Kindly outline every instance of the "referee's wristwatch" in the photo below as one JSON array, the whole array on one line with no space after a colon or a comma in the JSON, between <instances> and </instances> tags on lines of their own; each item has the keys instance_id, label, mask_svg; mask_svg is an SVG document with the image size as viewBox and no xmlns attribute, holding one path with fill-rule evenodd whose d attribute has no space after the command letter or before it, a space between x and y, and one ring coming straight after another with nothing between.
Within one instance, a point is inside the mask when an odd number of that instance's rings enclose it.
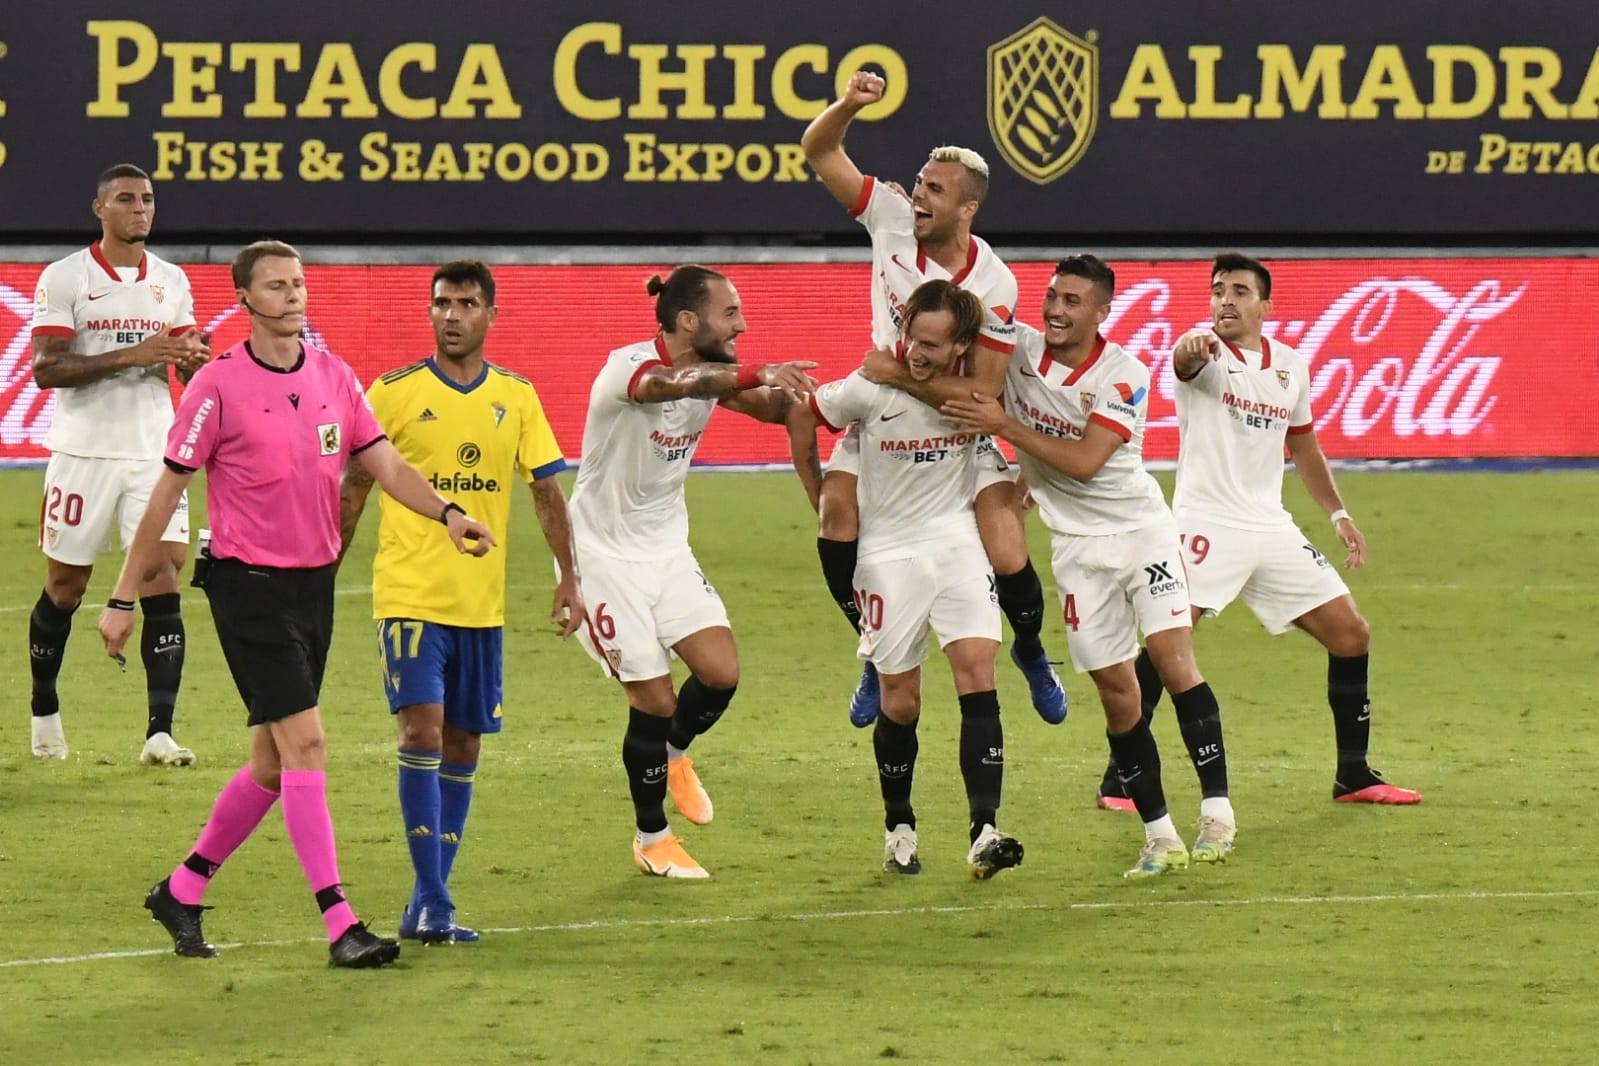
<instances>
[{"instance_id":1,"label":"referee's wristwatch","mask_svg":"<svg viewBox=\"0 0 1599 1066\"><path fill-rule=\"evenodd\" d=\"M447 527L449 514L453 511L461 514L463 518L467 517L465 510L457 503L452 501L446 503L439 516L439 521Z\"/></svg>"}]
</instances>

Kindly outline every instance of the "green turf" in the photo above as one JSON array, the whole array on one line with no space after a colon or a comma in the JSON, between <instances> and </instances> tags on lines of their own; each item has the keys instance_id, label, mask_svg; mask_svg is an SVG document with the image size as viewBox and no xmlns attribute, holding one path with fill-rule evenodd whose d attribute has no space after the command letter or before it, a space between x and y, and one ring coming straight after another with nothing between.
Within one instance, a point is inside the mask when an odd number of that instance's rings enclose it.
<instances>
[{"instance_id":1,"label":"green turf","mask_svg":"<svg viewBox=\"0 0 1599 1066\"><path fill-rule=\"evenodd\" d=\"M198 592L185 594L191 639L178 730L202 761L189 771L139 767L144 688L136 657L125 677L98 652L93 606L80 613L60 689L72 758L45 766L28 756L25 622L43 573L32 543L39 471L1 473L0 675L11 694L0 734L0 1061L138 1063L909 1062L1440 1063L1594 1063L1596 882L1591 812L1599 808L1593 608L1599 588L1599 484L1591 474L1344 474L1341 485L1371 543L1371 564L1350 582L1374 629L1374 764L1428 798L1418 809L1351 808L1330 802L1332 731L1323 696L1325 657L1303 636L1269 638L1240 607L1200 629L1198 656L1223 705L1241 835L1232 861L1134 885L1120 880L1142 839L1133 816L1098 813L1090 802L1105 754L1100 715L1084 678L1067 678L1073 714L1061 728L1037 720L1018 673L1000 667L1009 736L1005 826L1028 845L1025 865L985 884L967 881L953 693L940 659L930 663L917 790L925 875L892 881L880 873L881 821L868 734L848 727L844 706L857 673L848 637L819 580L812 519L791 477L696 474L688 492L698 556L726 599L744 662L740 692L725 720L693 751L718 813L711 827L677 826L714 879L676 884L639 876L628 857L632 818L618 758L625 702L577 647L546 634L550 568L526 499L517 504L507 656L507 732L486 742L475 806L453 885L464 922L492 932L479 945L406 952L393 971L330 972L313 904L275 813L215 881L206 930L229 949L217 961L176 960L138 901L187 851L217 790L245 757L244 721ZM381 930L390 930L409 889L409 869L394 797L393 746L363 594L375 526L369 521L340 582L339 625L324 701L341 864L353 904ZM1172 807L1185 830L1197 815L1197 789L1166 704L1157 720ZM1324 550L1337 545L1291 481L1290 500ZM106 556L88 600L103 603L116 561ZM1046 642L1064 653L1064 636L1053 608ZM1047 540L1034 526L1034 558L1047 570Z\"/></svg>"}]
</instances>

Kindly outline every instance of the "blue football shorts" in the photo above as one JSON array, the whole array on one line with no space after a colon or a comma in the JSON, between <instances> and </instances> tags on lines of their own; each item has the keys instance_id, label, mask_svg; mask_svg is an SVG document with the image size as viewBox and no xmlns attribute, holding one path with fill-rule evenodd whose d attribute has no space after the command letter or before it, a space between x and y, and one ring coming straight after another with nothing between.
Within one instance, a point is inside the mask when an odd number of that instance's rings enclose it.
<instances>
[{"instance_id":1,"label":"blue football shorts","mask_svg":"<svg viewBox=\"0 0 1599 1066\"><path fill-rule=\"evenodd\" d=\"M497 733L501 730L503 690L503 630L499 627L477 628L452 626L404 618L388 618L377 622L385 691L392 714L407 706L431 703L442 703L446 722L470 733Z\"/></svg>"}]
</instances>

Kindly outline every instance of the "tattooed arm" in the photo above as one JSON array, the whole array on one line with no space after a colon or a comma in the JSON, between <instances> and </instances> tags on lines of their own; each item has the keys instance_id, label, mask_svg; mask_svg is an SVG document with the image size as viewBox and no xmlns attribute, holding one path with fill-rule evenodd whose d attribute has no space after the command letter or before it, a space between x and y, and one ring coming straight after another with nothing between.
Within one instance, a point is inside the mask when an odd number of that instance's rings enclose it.
<instances>
[{"instance_id":1,"label":"tattooed arm","mask_svg":"<svg viewBox=\"0 0 1599 1066\"><path fill-rule=\"evenodd\" d=\"M366 502L374 483L374 479L357 456L352 455L347 462L340 487L340 548L338 558L340 564L354 537Z\"/></svg>"},{"instance_id":2,"label":"tattooed arm","mask_svg":"<svg viewBox=\"0 0 1599 1066\"><path fill-rule=\"evenodd\" d=\"M794 397L809 392L815 384L804 372L815 367L816 363L800 361L752 367L733 364L700 362L684 366L661 365L652 367L639 378L633 393L634 401L645 404L662 403L684 398L726 399L745 391L771 385Z\"/></svg>"},{"instance_id":3,"label":"tattooed arm","mask_svg":"<svg viewBox=\"0 0 1599 1066\"><path fill-rule=\"evenodd\" d=\"M193 332L175 337L169 328L150 335L136 345L96 355L81 355L73 352L73 337L56 334L46 334L35 337L33 343L33 377L40 389L72 387L90 384L110 377L125 369L187 364L209 351Z\"/></svg>"}]
</instances>

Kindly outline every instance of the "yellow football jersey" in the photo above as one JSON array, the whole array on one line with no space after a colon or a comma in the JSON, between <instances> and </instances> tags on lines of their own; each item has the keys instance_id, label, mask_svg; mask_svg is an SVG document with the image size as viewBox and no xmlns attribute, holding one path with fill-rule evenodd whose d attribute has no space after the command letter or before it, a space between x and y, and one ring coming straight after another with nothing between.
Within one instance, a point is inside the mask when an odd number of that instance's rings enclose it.
<instances>
[{"instance_id":1,"label":"yellow football jersey","mask_svg":"<svg viewBox=\"0 0 1599 1066\"><path fill-rule=\"evenodd\" d=\"M444 377L431 358L388 372L373 383L368 394L374 414L396 448L446 499L454 501L490 529L500 546L481 559L458 553L435 517L418 515L384 495L373 581L374 618L403 617L462 627L498 627L504 624L506 550L512 494L518 484L559 473L566 463L531 382L489 363L476 383L464 387Z\"/></svg>"}]
</instances>

